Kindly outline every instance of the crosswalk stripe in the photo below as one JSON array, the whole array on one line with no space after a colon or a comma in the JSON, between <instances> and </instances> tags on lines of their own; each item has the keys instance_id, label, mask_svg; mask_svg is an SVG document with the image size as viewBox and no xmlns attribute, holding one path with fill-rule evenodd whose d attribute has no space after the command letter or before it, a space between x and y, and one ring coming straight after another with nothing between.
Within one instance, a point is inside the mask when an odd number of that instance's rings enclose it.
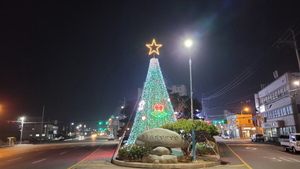
<instances>
[{"instance_id":1,"label":"crosswalk stripe","mask_svg":"<svg viewBox=\"0 0 300 169\"><path fill-rule=\"evenodd\" d=\"M292 158L288 158L280 157L280 159L291 162L300 162L300 161Z\"/></svg>"}]
</instances>

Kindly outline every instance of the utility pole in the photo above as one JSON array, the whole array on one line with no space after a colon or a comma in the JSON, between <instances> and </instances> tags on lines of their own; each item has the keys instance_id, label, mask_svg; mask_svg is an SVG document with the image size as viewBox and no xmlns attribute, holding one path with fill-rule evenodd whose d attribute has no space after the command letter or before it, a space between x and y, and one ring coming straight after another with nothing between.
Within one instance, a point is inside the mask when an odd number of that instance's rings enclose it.
<instances>
[{"instance_id":1,"label":"utility pole","mask_svg":"<svg viewBox=\"0 0 300 169\"><path fill-rule=\"evenodd\" d=\"M294 45L295 50L297 58L299 70L300 72L300 60L298 50L296 41L294 31L290 29L291 33L292 31Z\"/></svg>"},{"instance_id":2,"label":"utility pole","mask_svg":"<svg viewBox=\"0 0 300 169\"><path fill-rule=\"evenodd\" d=\"M43 126L44 120L43 121L44 117L44 114L45 106L43 106L42 116L41 123L41 128L40 139L40 143L42 139L43 130Z\"/></svg>"},{"instance_id":3,"label":"utility pole","mask_svg":"<svg viewBox=\"0 0 300 169\"><path fill-rule=\"evenodd\" d=\"M289 29L288 31L291 31L293 39L292 41L286 40L279 40L275 43L287 43L291 45L295 50L298 63L298 67L300 72L300 59L297 45L295 35L293 30Z\"/></svg>"}]
</instances>

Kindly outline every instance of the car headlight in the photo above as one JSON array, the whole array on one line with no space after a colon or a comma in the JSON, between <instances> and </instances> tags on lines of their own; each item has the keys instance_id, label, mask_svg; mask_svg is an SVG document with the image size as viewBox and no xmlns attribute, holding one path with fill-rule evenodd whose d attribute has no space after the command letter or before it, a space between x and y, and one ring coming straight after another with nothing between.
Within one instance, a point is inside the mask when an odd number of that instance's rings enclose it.
<instances>
[{"instance_id":1,"label":"car headlight","mask_svg":"<svg viewBox=\"0 0 300 169\"><path fill-rule=\"evenodd\" d=\"M296 142L298 143L295 145L300 146L300 142Z\"/></svg>"}]
</instances>

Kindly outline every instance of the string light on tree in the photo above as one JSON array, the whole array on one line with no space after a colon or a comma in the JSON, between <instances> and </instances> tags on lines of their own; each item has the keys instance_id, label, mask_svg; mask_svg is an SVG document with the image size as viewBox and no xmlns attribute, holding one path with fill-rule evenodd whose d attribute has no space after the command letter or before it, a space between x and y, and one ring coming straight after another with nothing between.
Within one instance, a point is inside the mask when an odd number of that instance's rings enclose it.
<instances>
[{"instance_id":1,"label":"string light on tree","mask_svg":"<svg viewBox=\"0 0 300 169\"><path fill-rule=\"evenodd\" d=\"M153 109L154 109L151 113L152 116L159 118L163 118L167 116L168 114L169 113L165 111L164 112L165 108L164 104L160 103L156 103L155 105L154 103Z\"/></svg>"},{"instance_id":2,"label":"string light on tree","mask_svg":"<svg viewBox=\"0 0 300 169\"><path fill-rule=\"evenodd\" d=\"M154 40L153 38L152 44L146 44L146 46L150 49L149 54L150 55L153 53L157 53L155 54L159 55L159 50L158 50L161 46L162 48L162 44L156 44L155 38Z\"/></svg>"},{"instance_id":3,"label":"string light on tree","mask_svg":"<svg viewBox=\"0 0 300 169\"><path fill-rule=\"evenodd\" d=\"M143 110L145 103L144 99L143 101L142 99L139 104L138 111L139 111Z\"/></svg>"},{"instance_id":4,"label":"string light on tree","mask_svg":"<svg viewBox=\"0 0 300 169\"><path fill-rule=\"evenodd\" d=\"M149 55L153 54L153 58L151 58L145 83L136 114L130 135L127 144L131 144L135 143L136 138L144 131L150 129L157 128L161 126L166 124L175 122L176 120L174 115L174 111L170 101L166 86L163 78L158 59L155 58L155 54L159 55L159 48L163 45L155 43L157 42L153 39L152 44L146 44L146 46L150 48Z\"/></svg>"}]
</instances>

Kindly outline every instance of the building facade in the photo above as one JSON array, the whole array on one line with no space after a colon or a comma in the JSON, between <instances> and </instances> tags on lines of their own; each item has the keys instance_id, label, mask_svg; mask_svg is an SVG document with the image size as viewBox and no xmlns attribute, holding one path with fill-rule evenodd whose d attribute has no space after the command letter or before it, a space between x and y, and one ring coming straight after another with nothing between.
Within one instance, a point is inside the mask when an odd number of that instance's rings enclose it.
<instances>
[{"instance_id":1,"label":"building facade","mask_svg":"<svg viewBox=\"0 0 300 169\"><path fill-rule=\"evenodd\" d=\"M180 97L181 96L187 96L187 89L185 85L175 85L167 87L168 93L171 94L178 93Z\"/></svg>"},{"instance_id":2,"label":"building facade","mask_svg":"<svg viewBox=\"0 0 300 169\"><path fill-rule=\"evenodd\" d=\"M253 118L252 114L248 114L250 113L246 114L227 114L226 116L227 124L226 129L227 127L227 133L230 137L231 138L250 138L251 135L256 133L260 133L259 128L255 127L253 122Z\"/></svg>"},{"instance_id":3,"label":"building facade","mask_svg":"<svg viewBox=\"0 0 300 169\"><path fill-rule=\"evenodd\" d=\"M287 135L291 133L300 132L300 109L299 105L300 101L299 88L300 72L294 73L288 72L276 79L270 84L258 92L255 96L255 104L257 111L257 117L261 117L261 126L267 139L271 141L278 141L278 138L282 135Z\"/></svg>"}]
</instances>

